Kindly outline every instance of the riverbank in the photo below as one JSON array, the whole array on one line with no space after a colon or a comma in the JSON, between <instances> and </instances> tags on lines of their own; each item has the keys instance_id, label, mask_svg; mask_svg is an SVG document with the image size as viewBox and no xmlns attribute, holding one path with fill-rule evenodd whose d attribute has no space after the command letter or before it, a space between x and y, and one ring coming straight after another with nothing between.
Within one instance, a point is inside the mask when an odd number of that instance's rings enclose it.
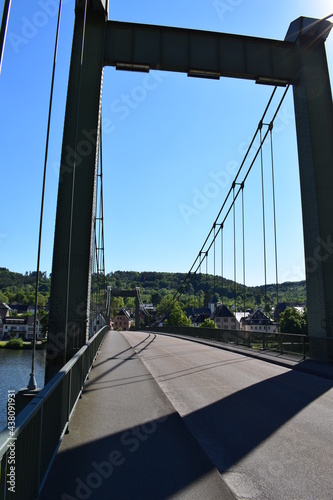
<instances>
[{"instance_id":1,"label":"riverbank","mask_svg":"<svg viewBox=\"0 0 333 500\"><path fill-rule=\"evenodd\" d=\"M32 350L33 348L33 343L29 341L30 342L23 342L20 346L16 344L12 346L8 345L10 341L0 341L0 349L21 350ZM41 350L46 349L46 345L47 341L43 340L44 341L37 341L36 346L36 350Z\"/></svg>"}]
</instances>

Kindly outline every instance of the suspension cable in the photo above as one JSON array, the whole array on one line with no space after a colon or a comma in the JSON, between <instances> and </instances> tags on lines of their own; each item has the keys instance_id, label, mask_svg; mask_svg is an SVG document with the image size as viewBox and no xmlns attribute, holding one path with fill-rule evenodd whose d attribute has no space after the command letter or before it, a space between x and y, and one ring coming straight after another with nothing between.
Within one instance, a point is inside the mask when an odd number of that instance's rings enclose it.
<instances>
[{"instance_id":1,"label":"suspension cable","mask_svg":"<svg viewBox=\"0 0 333 500\"><path fill-rule=\"evenodd\" d=\"M98 195L95 196L94 221L93 236L94 240L93 249L93 256L92 273L91 288L90 292L91 298L91 302L89 323L90 337L94 335L94 320L97 316L98 289L99 287L99 262L98 247L99 247L97 239L97 224L98 202ZM96 191L98 191L99 182L97 177L97 187ZM99 167L99 161L98 163L98 169Z\"/></svg>"},{"instance_id":2,"label":"suspension cable","mask_svg":"<svg viewBox=\"0 0 333 500\"><path fill-rule=\"evenodd\" d=\"M205 286L206 290L206 298L208 298L208 250L206 253L206 288ZM205 307L205 304L204 305Z\"/></svg>"},{"instance_id":3,"label":"suspension cable","mask_svg":"<svg viewBox=\"0 0 333 500\"><path fill-rule=\"evenodd\" d=\"M234 303L235 315L236 313L237 307L236 303L237 299L236 300L237 294L236 273L236 224L235 215L236 217L235 210L235 181L232 188L233 190L233 205L232 203L233 209L233 240L234 260Z\"/></svg>"},{"instance_id":4,"label":"suspension cable","mask_svg":"<svg viewBox=\"0 0 333 500\"><path fill-rule=\"evenodd\" d=\"M223 264L223 256L224 258L223 249L223 235L224 229L223 224L220 225L221 229L221 270L222 288L222 295L221 299L222 311L222 326L223 324L223 301L224 283Z\"/></svg>"},{"instance_id":5,"label":"suspension cable","mask_svg":"<svg viewBox=\"0 0 333 500\"><path fill-rule=\"evenodd\" d=\"M273 209L273 213L274 235L275 261L275 274L276 274L275 278L276 282L276 298L277 314L278 326L279 324L279 312L278 308L279 298L279 294L278 271L278 261L277 240L277 236L276 213L276 207L275 192L274 169L274 165L273 142L273 124L271 121L270 128L270 133L271 155L271 161L272 183L272 187Z\"/></svg>"},{"instance_id":6,"label":"suspension cable","mask_svg":"<svg viewBox=\"0 0 333 500\"><path fill-rule=\"evenodd\" d=\"M258 133L260 133L261 128L260 126L271 104L277 88L276 86L273 91L254 135L238 170L232 185L229 190L222 205L214 222L215 224L220 226L215 234L215 238L217 237L218 233L222 228L234 205L238 196L243 189L240 187L233 197L231 204L220 224L218 221L225 206L229 198L233 191L233 185L237 180L254 143ZM191 267L180 286L171 299L167 307L167 310L171 308L173 303L178 295L180 295L185 284L189 279L189 284L191 283L199 268L201 273L201 265L204 259L202 255L209 251L213 244L213 240L204 252L203 251L214 229L214 224L213 224L198 254ZM260 144L241 183L237 183L241 185L240 186L244 185L248 177L266 139L269 133L269 128L265 133L263 137L260 138ZM275 110L271 123L273 124L289 89L289 85L288 84Z\"/></svg>"},{"instance_id":7,"label":"suspension cable","mask_svg":"<svg viewBox=\"0 0 333 500\"><path fill-rule=\"evenodd\" d=\"M264 299L265 306L264 308L266 312L267 300L267 274L266 251L266 240L265 217L265 210L264 187L264 171L263 158L262 135L262 121L260 127L260 140L261 144L260 151L261 182L262 200L262 214L263 236L263 250L264 272L264 282L265 300ZM267 331L267 319L266 321L266 333Z\"/></svg>"},{"instance_id":8,"label":"suspension cable","mask_svg":"<svg viewBox=\"0 0 333 500\"><path fill-rule=\"evenodd\" d=\"M245 221L244 200L244 185L243 182L241 187L242 189L242 226L243 246L243 279L244 295L243 300L244 298L243 312L244 310L244 320L245 320L246 300L246 287L245 282L246 284L245 273L245 269L246 271L245 264Z\"/></svg>"},{"instance_id":9,"label":"suspension cable","mask_svg":"<svg viewBox=\"0 0 333 500\"><path fill-rule=\"evenodd\" d=\"M214 271L214 277L213 292L215 295L216 279L216 246L215 242L216 236L216 225L214 222L214 240L213 238L214 243L214 247L213 251L214 257L214 262L213 267Z\"/></svg>"},{"instance_id":10,"label":"suspension cable","mask_svg":"<svg viewBox=\"0 0 333 500\"><path fill-rule=\"evenodd\" d=\"M96 300L96 316L100 313L100 305L103 299L101 290L105 290L105 263L104 240L104 220L103 209L104 205L103 200L103 158L102 135L103 134L102 127L102 115L100 116L99 133L99 156L97 180L97 185L95 203L94 232L95 247L94 256L96 256L96 269L94 266L94 272L96 272L97 281ZM91 321L94 320L92 316Z\"/></svg>"},{"instance_id":11,"label":"suspension cable","mask_svg":"<svg viewBox=\"0 0 333 500\"><path fill-rule=\"evenodd\" d=\"M0 75L1 73L2 63L3 59L5 44L9 18L11 6L11 0L5 0L3 10L2 20L0 30Z\"/></svg>"},{"instance_id":12,"label":"suspension cable","mask_svg":"<svg viewBox=\"0 0 333 500\"><path fill-rule=\"evenodd\" d=\"M100 117L99 138L99 164L100 166L98 175L99 181L99 188L100 186L98 197L99 195L99 211L98 216L99 224L98 235L99 249L102 250L99 254L99 268L102 273L105 269L104 246L104 229L103 206L103 159L102 136L102 116Z\"/></svg>"},{"instance_id":13,"label":"suspension cable","mask_svg":"<svg viewBox=\"0 0 333 500\"><path fill-rule=\"evenodd\" d=\"M256 139L258 132L258 127L254 134L245 154L236 175L234 180L237 180L249 154ZM201 254L212 232L213 226L207 236L201 248L197 257L189 270L188 275L191 273L198 259L201 258ZM262 116L261 119L262 121L264 119L271 104L274 96L278 86L275 86L270 97ZM220 209L216 218L215 219L215 223L217 223L220 216L226 204L229 197L232 192L232 186L231 186L226 196L225 200ZM285 93L282 99L284 99Z\"/></svg>"},{"instance_id":14,"label":"suspension cable","mask_svg":"<svg viewBox=\"0 0 333 500\"><path fill-rule=\"evenodd\" d=\"M44 212L45 190L46 183L47 165L49 145L50 129L52 109L54 84L56 63L58 47L61 14L62 4L62 0L60 0L59 4L55 40L53 62L51 82L49 104L46 138L44 161L41 202L40 217L37 259L37 268L35 290L35 304L34 321L33 338L32 361L32 367L29 382L27 388L34 391L37 387L35 376L35 352L37 336L37 316L38 302L39 280L40 266L41 248Z\"/></svg>"},{"instance_id":15,"label":"suspension cable","mask_svg":"<svg viewBox=\"0 0 333 500\"><path fill-rule=\"evenodd\" d=\"M106 289L105 266L105 251L104 228L104 207L103 184L103 158L102 135L102 115L101 113L100 122L100 132L99 136L100 146L100 245L102 249L102 253L101 257L102 261L101 263L103 272L103 277L104 279L103 284L103 288L104 292Z\"/></svg>"},{"instance_id":16,"label":"suspension cable","mask_svg":"<svg viewBox=\"0 0 333 500\"><path fill-rule=\"evenodd\" d=\"M154 316L147 311L143 302L143 298L142 300L140 289L137 289L137 295L139 302L139 303L144 314L149 317L154 318Z\"/></svg>"}]
</instances>

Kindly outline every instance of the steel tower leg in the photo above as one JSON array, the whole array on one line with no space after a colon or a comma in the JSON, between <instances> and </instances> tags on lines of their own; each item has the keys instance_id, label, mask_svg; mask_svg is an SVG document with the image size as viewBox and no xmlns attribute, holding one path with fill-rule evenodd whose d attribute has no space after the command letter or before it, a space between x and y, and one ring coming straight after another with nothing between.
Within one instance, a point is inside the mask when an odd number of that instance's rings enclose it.
<instances>
[{"instance_id":1,"label":"steel tower leg","mask_svg":"<svg viewBox=\"0 0 333 500\"><path fill-rule=\"evenodd\" d=\"M101 1L89 2L84 32L84 2L77 1L66 109L59 181L52 273L46 371L45 378L47 383L71 356L86 343L88 336L88 329L90 302L90 287L92 262L93 226L98 156L98 135L101 112L101 99L103 68L104 34L107 15L107 4L103 7ZM83 63L81 67L81 48L84 39ZM68 276L69 267L69 287L67 290Z\"/></svg>"},{"instance_id":2,"label":"steel tower leg","mask_svg":"<svg viewBox=\"0 0 333 500\"><path fill-rule=\"evenodd\" d=\"M317 359L333 359L333 341L326 338L333 335L333 144L333 120L332 97L324 43L326 33L320 32L320 26L318 22L318 28L306 33L301 31L297 37L296 44L299 66L298 83L293 85L298 147L304 236L308 314L310 356Z\"/></svg>"}]
</instances>

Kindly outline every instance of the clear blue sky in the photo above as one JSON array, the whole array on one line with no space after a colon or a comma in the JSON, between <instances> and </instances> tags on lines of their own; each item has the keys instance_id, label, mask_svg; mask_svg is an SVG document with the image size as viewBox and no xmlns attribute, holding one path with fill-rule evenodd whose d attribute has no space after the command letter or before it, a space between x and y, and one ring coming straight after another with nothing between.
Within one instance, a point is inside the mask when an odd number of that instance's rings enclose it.
<instances>
[{"instance_id":1,"label":"clear blue sky","mask_svg":"<svg viewBox=\"0 0 333 500\"><path fill-rule=\"evenodd\" d=\"M105 218L106 271L126 270L187 272L195 259L233 180L232 165L241 163L244 148L254 133L272 90L253 82L225 78L218 81L191 79L187 75L151 72L149 81L140 73L117 72L112 68L105 68L103 102L104 132L103 143ZM0 192L0 266L22 273L35 270L47 118L56 20L56 1L13 0L0 82L1 187ZM144 0L111 0L109 19L217 31L283 40L291 22L301 16L322 18L333 11L330 0L273 0ZM298 166L291 88L276 123L274 139L279 267L279 282L304 279L304 262ZM48 165L41 270L51 272L58 174L74 14L72 0L63 3ZM246 284L263 284L262 221L260 207L259 162L245 192L246 216ZM275 281L271 209L267 208L267 282ZM233 279L233 242L226 239L233 234L228 226L225 231L225 276ZM237 205L237 280L242 282L240 205ZM333 33L326 42L329 67L333 69ZM268 150L265 149L265 168L270 169ZM213 272L212 254L209 258L209 272ZM272 205L268 190L267 207ZM226 181L217 183L216 176ZM215 271L220 272L219 259Z\"/></svg>"}]
</instances>

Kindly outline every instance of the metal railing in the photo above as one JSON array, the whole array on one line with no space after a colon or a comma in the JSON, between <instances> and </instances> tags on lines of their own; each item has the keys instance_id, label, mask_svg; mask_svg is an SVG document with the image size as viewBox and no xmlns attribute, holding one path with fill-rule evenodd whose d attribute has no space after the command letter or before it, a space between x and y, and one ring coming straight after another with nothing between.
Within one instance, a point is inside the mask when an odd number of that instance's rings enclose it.
<instances>
[{"instance_id":1,"label":"metal railing","mask_svg":"<svg viewBox=\"0 0 333 500\"><path fill-rule=\"evenodd\" d=\"M0 494L0 500L12 498L30 500L37 499L64 434L68 428L70 418L83 389L84 384L102 342L109 328L105 326L90 339L77 353L50 381L14 419L8 419L8 425L0 434L0 469L1 473ZM15 406L11 405L11 413L15 413Z\"/></svg>"},{"instance_id":2,"label":"metal railing","mask_svg":"<svg viewBox=\"0 0 333 500\"><path fill-rule=\"evenodd\" d=\"M303 359L309 356L309 336L302 334L296 334L261 332L237 330L230 330L195 327L158 327L154 328L148 327L151 331L163 333L167 333L195 338L197 338L248 347L252 350L278 353L282 355L287 354Z\"/></svg>"}]
</instances>

